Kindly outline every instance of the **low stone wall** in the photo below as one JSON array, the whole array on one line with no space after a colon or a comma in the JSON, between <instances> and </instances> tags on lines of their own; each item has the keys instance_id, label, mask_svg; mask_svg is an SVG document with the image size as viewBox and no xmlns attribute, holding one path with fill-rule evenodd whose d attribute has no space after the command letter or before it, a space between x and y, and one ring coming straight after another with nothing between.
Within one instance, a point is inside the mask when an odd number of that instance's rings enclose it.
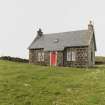
<instances>
[{"instance_id":1,"label":"low stone wall","mask_svg":"<svg viewBox=\"0 0 105 105\"><path fill-rule=\"evenodd\" d=\"M6 56L2 56L1 58L0 56L0 60L6 60L16 62L29 63L29 60L28 59L24 59L16 57Z\"/></svg>"},{"instance_id":2,"label":"low stone wall","mask_svg":"<svg viewBox=\"0 0 105 105\"><path fill-rule=\"evenodd\" d=\"M95 64L98 65L103 65L104 64L105 66L105 57L103 56L96 56L95 59Z\"/></svg>"}]
</instances>

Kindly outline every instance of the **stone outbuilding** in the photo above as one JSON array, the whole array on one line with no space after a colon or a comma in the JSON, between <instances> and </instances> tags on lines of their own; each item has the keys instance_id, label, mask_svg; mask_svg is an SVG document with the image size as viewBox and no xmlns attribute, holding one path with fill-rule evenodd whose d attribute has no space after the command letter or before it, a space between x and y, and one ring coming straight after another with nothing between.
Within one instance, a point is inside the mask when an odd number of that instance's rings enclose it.
<instances>
[{"instance_id":1,"label":"stone outbuilding","mask_svg":"<svg viewBox=\"0 0 105 105\"><path fill-rule=\"evenodd\" d=\"M46 65L55 66L62 66L79 67L89 67L94 66L95 62L95 57L96 45L94 29L94 25L93 27L91 20L88 26L88 29L84 30L80 30L67 32L55 33L47 34L43 34L42 30L40 28L38 32L37 30L37 35L35 39L33 41L29 47L29 63L32 64Z\"/></svg>"}]
</instances>

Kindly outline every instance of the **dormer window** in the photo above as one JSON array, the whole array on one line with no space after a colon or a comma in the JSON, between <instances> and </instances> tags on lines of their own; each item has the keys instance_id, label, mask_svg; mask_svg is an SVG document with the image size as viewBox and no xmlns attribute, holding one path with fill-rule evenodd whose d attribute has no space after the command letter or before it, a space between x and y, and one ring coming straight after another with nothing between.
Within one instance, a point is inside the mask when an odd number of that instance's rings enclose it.
<instances>
[{"instance_id":1,"label":"dormer window","mask_svg":"<svg viewBox=\"0 0 105 105\"><path fill-rule=\"evenodd\" d=\"M55 39L54 42L54 43L58 43L59 41L59 39Z\"/></svg>"}]
</instances>

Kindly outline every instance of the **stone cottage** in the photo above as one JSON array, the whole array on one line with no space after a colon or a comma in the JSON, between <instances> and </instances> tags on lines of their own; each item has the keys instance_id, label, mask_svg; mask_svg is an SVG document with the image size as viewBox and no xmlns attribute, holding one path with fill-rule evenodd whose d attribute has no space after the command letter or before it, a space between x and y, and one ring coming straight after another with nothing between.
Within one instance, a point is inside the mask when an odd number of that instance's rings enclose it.
<instances>
[{"instance_id":1,"label":"stone cottage","mask_svg":"<svg viewBox=\"0 0 105 105\"><path fill-rule=\"evenodd\" d=\"M43 34L42 30L40 28L38 32L37 30L37 35L35 39L33 41L29 47L29 63L34 64L44 65L57 66L65 66L82 67L90 67L94 65L95 63L95 59L96 43L95 39L94 26L93 27L91 20L88 26L88 29L84 30L80 30L67 32L55 33L47 34Z\"/></svg>"}]
</instances>

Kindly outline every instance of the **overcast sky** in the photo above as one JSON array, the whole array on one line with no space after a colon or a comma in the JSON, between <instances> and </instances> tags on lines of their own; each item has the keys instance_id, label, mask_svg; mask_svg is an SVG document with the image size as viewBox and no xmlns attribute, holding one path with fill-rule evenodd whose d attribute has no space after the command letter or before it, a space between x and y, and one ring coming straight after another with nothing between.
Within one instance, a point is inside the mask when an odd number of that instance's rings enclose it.
<instances>
[{"instance_id":1,"label":"overcast sky","mask_svg":"<svg viewBox=\"0 0 105 105\"><path fill-rule=\"evenodd\" d=\"M35 37L36 36L36 32L40 26L42 29L43 33L50 33L67 31L83 29L87 29L87 27L89 20L90 20L94 21L95 33L96 38L97 50L96 55L105 55L105 6L105 0L0 0L0 56L10 56L28 58L28 51L27 49L29 45Z\"/></svg>"}]
</instances>

